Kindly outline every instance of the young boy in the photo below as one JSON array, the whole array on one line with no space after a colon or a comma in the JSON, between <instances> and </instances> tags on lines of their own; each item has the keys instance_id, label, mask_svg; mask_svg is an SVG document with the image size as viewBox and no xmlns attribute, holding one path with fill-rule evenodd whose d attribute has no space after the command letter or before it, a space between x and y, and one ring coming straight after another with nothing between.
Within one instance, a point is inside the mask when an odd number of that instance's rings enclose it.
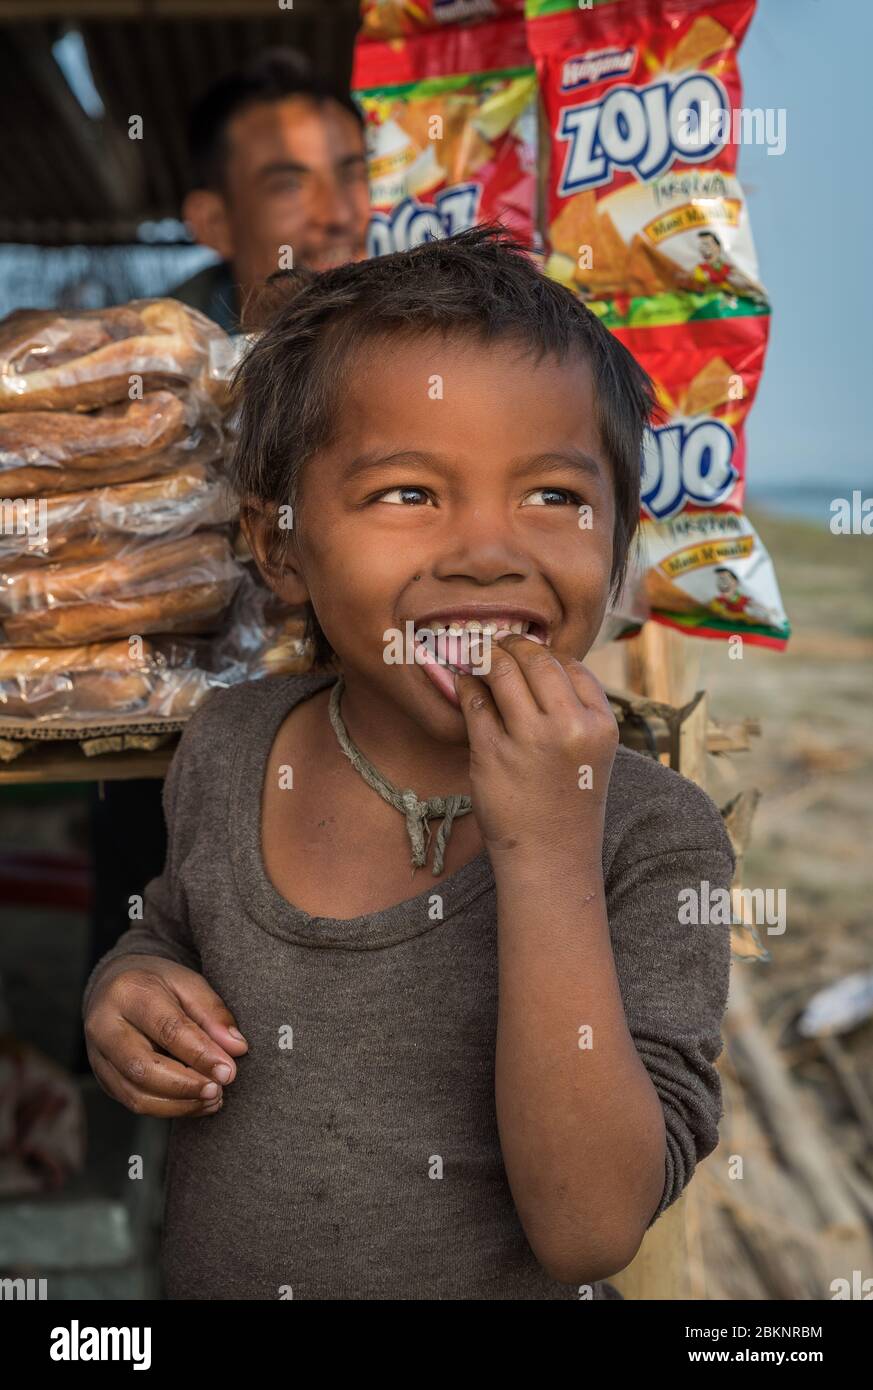
<instances>
[{"instance_id":1,"label":"young boy","mask_svg":"<svg viewBox=\"0 0 873 1390\"><path fill-rule=\"evenodd\" d=\"M701 790L657 762L617 746L617 727L600 685L582 664L621 577L638 518L641 440L651 406L648 378L596 318L495 229L479 229L393 256L289 280L288 299L248 355L241 372L241 416L234 466L247 536L264 578L287 603L308 603L324 674L269 678L214 693L189 722L165 783L168 864L147 890L144 914L94 970L83 1004L91 1062L102 1087L136 1112L173 1117L163 1239L163 1274L170 1299L566 1299L619 1297L605 1279L630 1263L645 1233L717 1143L721 1101L716 1063L729 974L729 928L679 925L679 893L696 885L730 886L734 858L717 809Z\"/></svg>"}]
</instances>

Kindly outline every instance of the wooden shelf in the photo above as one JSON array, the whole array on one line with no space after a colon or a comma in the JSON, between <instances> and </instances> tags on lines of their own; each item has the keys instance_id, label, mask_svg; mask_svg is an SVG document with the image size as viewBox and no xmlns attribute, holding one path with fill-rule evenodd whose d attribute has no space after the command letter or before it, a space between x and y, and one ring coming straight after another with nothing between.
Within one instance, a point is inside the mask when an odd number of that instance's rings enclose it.
<instances>
[{"instance_id":1,"label":"wooden shelf","mask_svg":"<svg viewBox=\"0 0 873 1390\"><path fill-rule=\"evenodd\" d=\"M152 751L135 750L89 756L82 752L78 745L72 742L34 741L33 745L11 762L0 764L0 785L117 781L135 779L161 779L165 776L175 749L177 740L163 747Z\"/></svg>"}]
</instances>

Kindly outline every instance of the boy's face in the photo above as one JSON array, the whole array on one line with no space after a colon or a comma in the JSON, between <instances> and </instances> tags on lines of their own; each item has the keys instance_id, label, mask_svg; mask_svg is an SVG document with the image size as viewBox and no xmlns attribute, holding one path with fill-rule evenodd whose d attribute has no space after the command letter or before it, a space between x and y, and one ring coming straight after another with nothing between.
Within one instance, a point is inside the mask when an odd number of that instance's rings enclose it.
<instances>
[{"instance_id":1,"label":"boy's face","mask_svg":"<svg viewBox=\"0 0 873 1390\"><path fill-rule=\"evenodd\" d=\"M467 738L463 716L417 663L386 663L387 632L447 626L455 619L528 621L555 650L581 658L589 651L605 614L610 580L614 518L613 484L596 425L591 374L587 364L544 359L538 366L511 343L489 345L422 338L399 344L372 343L349 369L336 442L306 463L294 518L295 561L322 628L339 658L348 685L359 684L396 706L440 740L461 743Z\"/></svg>"}]
</instances>

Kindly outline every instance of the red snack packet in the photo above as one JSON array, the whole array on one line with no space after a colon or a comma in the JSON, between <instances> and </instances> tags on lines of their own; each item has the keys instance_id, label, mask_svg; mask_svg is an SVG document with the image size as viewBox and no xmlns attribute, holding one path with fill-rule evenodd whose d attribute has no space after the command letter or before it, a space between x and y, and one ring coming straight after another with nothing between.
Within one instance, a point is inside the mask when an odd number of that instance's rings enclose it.
<instances>
[{"instance_id":1,"label":"red snack packet","mask_svg":"<svg viewBox=\"0 0 873 1390\"><path fill-rule=\"evenodd\" d=\"M551 143L547 210L548 272L588 300L609 300L615 296L660 297L659 321L674 322L699 311L702 302L726 295L764 303L743 192L736 178L737 138L743 129L737 53L754 11L755 0L621 0L583 10L570 0L529 0L528 41L538 67Z\"/></svg>"},{"instance_id":2,"label":"red snack packet","mask_svg":"<svg viewBox=\"0 0 873 1390\"><path fill-rule=\"evenodd\" d=\"M365 117L373 214L367 243L370 256L405 249L486 221L500 221L528 245L536 242L536 194L537 80L526 46L525 27L520 18L420 34L399 43L359 43L354 57L353 90Z\"/></svg>"},{"instance_id":3,"label":"red snack packet","mask_svg":"<svg viewBox=\"0 0 873 1390\"><path fill-rule=\"evenodd\" d=\"M784 648L790 632L770 558L743 511L746 452L744 426L760 380L769 330L769 315L691 321L670 326L613 330L653 379L663 416L649 433L643 460L640 549L637 572L626 589L632 600L622 606L633 617L632 601L639 603L637 619L648 610L657 621L700 636L724 638L739 635L752 644Z\"/></svg>"}]
</instances>

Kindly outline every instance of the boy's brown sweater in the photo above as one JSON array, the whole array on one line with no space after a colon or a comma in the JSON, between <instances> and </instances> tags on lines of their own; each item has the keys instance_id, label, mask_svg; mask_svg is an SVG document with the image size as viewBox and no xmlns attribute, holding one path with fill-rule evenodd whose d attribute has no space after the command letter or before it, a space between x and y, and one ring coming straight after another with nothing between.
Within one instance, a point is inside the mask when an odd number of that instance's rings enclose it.
<instances>
[{"instance_id":1,"label":"boy's brown sweater","mask_svg":"<svg viewBox=\"0 0 873 1390\"><path fill-rule=\"evenodd\" d=\"M260 846L260 799L268 752L288 710L335 678L322 676L268 678L214 693L187 725L163 789L170 844L164 873L146 889L144 914L97 965L86 986L85 1005L104 963L126 953L156 954L200 971L225 1002L250 1046L217 1116L172 1121L162 1252L167 1295L174 1299L575 1299L587 1292L552 1280L535 1260L516 1214L502 1161L493 1097L497 1013L497 925L494 875L484 853L432 889L375 915L348 921L311 918L281 897L265 873ZM628 1027L663 1105L668 1139L664 1189L657 1216L682 1193L696 1166L716 1146L722 1098L716 1067L729 975L729 927L678 924L680 890L730 887L735 860L717 808L699 788L655 761L619 747L609 789L603 855L610 932ZM621 1296L606 1282L593 1285L596 1300Z\"/></svg>"}]
</instances>

